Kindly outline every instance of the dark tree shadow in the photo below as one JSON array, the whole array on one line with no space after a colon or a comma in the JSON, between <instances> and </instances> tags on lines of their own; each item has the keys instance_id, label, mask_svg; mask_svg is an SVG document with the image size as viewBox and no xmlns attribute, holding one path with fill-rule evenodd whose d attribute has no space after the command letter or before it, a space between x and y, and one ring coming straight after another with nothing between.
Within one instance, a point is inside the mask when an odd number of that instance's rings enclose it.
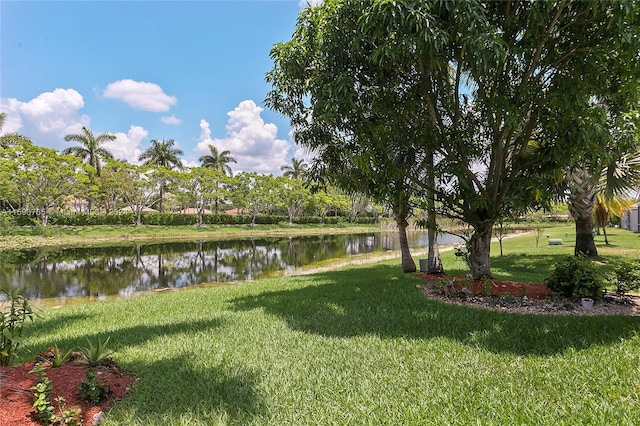
<instances>
[{"instance_id":1,"label":"dark tree shadow","mask_svg":"<svg viewBox=\"0 0 640 426\"><path fill-rule=\"evenodd\" d=\"M215 418L220 415L238 424L248 424L261 406L261 399L255 387L260 374L233 365L223 360L220 364L203 367L190 349L185 347L185 352L166 358L156 355L151 356L153 362L136 359L118 364L125 371L134 371L142 377L132 395L119 404L116 409L133 409L138 417L152 421L159 418L166 420L164 424L180 424L185 413L192 413L199 418ZM168 337L197 332L215 336L216 330L224 323L219 317L206 320L172 323L161 325L141 325L109 331L93 332L88 329L86 334L77 337L47 342L47 346L56 344L61 349L86 347L89 342L103 341L109 338L108 348L117 353L131 347L137 347L161 337ZM37 322L30 326L29 333L35 335L49 334L63 326L86 321L86 317L79 315L69 315L50 320ZM33 355L47 348L40 345L27 345L24 349ZM167 392L167 380L170 380L171 388L179 391ZM159 347L158 351L162 353L163 349Z\"/></svg>"},{"instance_id":2,"label":"dark tree shadow","mask_svg":"<svg viewBox=\"0 0 640 426\"><path fill-rule=\"evenodd\" d=\"M376 265L345 271L335 271L315 275L313 279L323 283L290 290L266 292L261 295L238 298L230 304L237 310L262 309L283 319L292 329L332 337L346 337L366 335L375 335L385 338L399 338L425 339L444 337L497 353L512 353L520 355L554 355L569 348L584 349L594 345L608 344L636 335L640 327L640 317L609 316L527 315L507 313L454 305L427 299L416 286L421 281L413 276L401 276L396 266Z\"/></svg>"}]
</instances>

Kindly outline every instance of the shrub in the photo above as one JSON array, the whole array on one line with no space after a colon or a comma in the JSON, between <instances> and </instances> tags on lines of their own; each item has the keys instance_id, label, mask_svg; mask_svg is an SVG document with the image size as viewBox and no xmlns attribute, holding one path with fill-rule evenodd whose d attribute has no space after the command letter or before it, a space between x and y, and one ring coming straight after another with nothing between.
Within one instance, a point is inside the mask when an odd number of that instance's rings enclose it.
<instances>
[{"instance_id":1,"label":"shrub","mask_svg":"<svg viewBox=\"0 0 640 426\"><path fill-rule=\"evenodd\" d=\"M622 296L630 291L634 291L640 289L640 261L622 261L616 265L614 270L616 287L616 292Z\"/></svg>"},{"instance_id":2,"label":"shrub","mask_svg":"<svg viewBox=\"0 0 640 426\"><path fill-rule=\"evenodd\" d=\"M550 276L545 279L545 283L549 289L566 297L588 297L598 299L602 297L604 285L604 280L595 263L582 255L576 256L568 256L555 264L554 269Z\"/></svg>"},{"instance_id":3,"label":"shrub","mask_svg":"<svg viewBox=\"0 0 640 426\"><path fill-rule=\"evenodd\" d=\"M27 319L32 321L35 314L26 297L21 294L18 290L8 291L2 290L0 294L4 294L8 307L8 311L0 311L0 366L6 366L10 365L11 359L15 356L15 352L22 340L22 334L24 325ZM0 302L3 302L2 298L0 298Z\"/></svg>"}]
</instances>

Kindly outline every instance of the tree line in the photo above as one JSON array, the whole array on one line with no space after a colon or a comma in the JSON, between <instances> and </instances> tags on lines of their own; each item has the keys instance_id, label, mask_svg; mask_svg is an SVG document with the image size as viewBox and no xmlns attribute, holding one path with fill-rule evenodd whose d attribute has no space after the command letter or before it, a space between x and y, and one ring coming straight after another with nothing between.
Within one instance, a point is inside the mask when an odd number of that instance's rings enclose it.
<instances>
[{"instance_id":1,"label":"tree line","mask_svg":"<svg viewBox=\"0 0 640 426\"><path fill-rule=\"evenodd\" d=\"M374 214L380 213L380 206L373 206L370 199L360 194L350 194L333 187L326 187L319 191L313 191L306 175L306 162L293 158L292 164L282 166L283 176L276 176L247 172L241 172L234 176L230 164L237 162L228 151L221 151L209 144L210 154L200 157L201 167L184 167L180 158L184 153L175 146L175 140L152 140L150 147L139 156L140 166L116 159L103 145L116 137L109 133L95 134L84 126L81 133L66 135L64 140L79 143L60 152L33 144L25 135L13 134L3 135L0 140L0 199L3 204L3 210L36 212L42 225L46 226L51 212L70 211L117 213L124 208L134 213L136 225L140 225L142 213L152 208L162 211L182 211L186 209L198 215L198 225L203 225L205 213L220 214L229 209L251 217L250 223L255 224L258 215L285 214L290 224L294 223L295 218L304 215L316 215L324 222L327 215L342 215L352 222L365 211ZM0 130L5 118L4 112L0 117Z\"/></svg>"}]
</instances>

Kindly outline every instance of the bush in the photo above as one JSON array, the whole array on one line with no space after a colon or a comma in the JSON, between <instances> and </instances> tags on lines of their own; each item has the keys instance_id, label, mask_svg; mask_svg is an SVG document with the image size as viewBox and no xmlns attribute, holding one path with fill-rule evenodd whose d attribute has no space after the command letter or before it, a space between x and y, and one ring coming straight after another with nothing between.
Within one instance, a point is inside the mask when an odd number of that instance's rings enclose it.
<instances>
[{"instance_id":1,"label":"bush","mask_svg":"<svg viewBox=\"0 0 640 426\"><path fill-rule=\"evenodd\" d=\"M569 256L556 263L553 271L551 275L545 279L545 283L550 290L566 297L589 297L594 299L598 299L602 297L604 285L604 280L595 263L586 257L580 255L578 256Z\"/></svg>"},{"instance_id":2,"label":"bush","mask_svg":"<svg viewBox=\"0 0 640 426\"><path fill-rule=\"evenodd\" d=\"M614 270L616 287L616 292L622 296L630 291L634 291L640 289L640 261L622 261L616 265Z\"/></svg>"}]
</instances>

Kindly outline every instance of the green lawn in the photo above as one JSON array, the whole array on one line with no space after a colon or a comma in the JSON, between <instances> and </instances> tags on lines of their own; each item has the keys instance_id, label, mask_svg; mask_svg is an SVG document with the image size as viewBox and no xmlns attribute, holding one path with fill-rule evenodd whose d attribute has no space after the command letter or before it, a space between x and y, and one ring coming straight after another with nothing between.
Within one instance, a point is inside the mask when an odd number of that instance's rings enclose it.
<instances>
[{"instance_id":1,"label":"green lawn","mask_svg":"<svg viewBox=\"0 0 640 426\"><path fill-rule=\"evenodd\" d=\"M396 261L304 276L261 280L241 285L181 291L44 311L43 318L27 326L23 360L34 354L55 343L62 349L86 345L86 339L110 338L115 360L123 369L141 378L129 396L107 414L105 425L438 425L449 424L516 425L637 425L640 418L640 317L553 316L512 314L451 305L425 299L420 292L420 279L414 274L401 274ZM542 276L541 269L553 264L554 256L571 253L570 235L565 246L536 246L532 235L505 241L505 258L492 258L497 276ZM640 248L638 235L616 230L610 250L619 254ZM447 270L464 272L463 264L446 251L443 255Z\"/></svg>"}]
</instances>

